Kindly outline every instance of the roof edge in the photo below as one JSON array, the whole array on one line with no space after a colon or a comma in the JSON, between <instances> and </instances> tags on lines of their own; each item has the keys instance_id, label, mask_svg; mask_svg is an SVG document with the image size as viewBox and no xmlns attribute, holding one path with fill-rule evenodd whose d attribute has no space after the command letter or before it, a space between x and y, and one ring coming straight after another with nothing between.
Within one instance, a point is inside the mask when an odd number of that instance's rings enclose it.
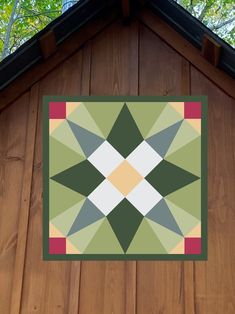
<instances>
[{"instance_id":1,"label":"roof edge","mask_svg":"<svg viewBox=\"0 0 235 314\"><path fill-rule=\"evenodd\" d=\"M112 0L80 0L79 2L49 24L42 30L36 34L15 51L15 52L4 59L0 63L0 91L2 90L22 74L34 65L43 60L43 53L40 44L40 40L48 31L52 31L54 34L56 46L60 45L65 40L73 33L85 26L88 22L101 15L106 10L111 7L116 5L118 1Z\"/></svg>"}]
</instances>

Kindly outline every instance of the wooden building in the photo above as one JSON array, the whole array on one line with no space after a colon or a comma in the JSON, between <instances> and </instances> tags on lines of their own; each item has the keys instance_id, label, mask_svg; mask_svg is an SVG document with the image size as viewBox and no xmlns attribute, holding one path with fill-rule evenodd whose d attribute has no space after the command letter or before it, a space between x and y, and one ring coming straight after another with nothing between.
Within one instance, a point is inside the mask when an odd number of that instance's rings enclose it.
<instances>
[{"instance_id":1,"label":"wooden building","mask_svg":"<svg viewBox=\"0 0 235 314\"><path fill-rule=\"evenodd\" d=\"M235 217L235 113L234 50L172 2L157 0L135 2L130 5L128 1L99 1L85 0L78 3L0 64L0 277L0 314L32 313L49 314L135 314L235 314L235 239L234 235ZM42 258L42 95L208 95L208 113L208 261L101 261L45 262Z\"/></svg>"}]
</instances>

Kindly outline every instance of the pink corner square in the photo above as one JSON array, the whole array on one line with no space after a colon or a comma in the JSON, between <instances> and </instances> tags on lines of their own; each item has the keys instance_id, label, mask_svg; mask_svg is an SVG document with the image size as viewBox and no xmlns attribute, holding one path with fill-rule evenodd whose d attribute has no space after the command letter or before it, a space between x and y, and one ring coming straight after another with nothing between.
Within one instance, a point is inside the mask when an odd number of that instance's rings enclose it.
<instances>
[{"instance_id":1,"label":"pink corner square","mask_svg":"<svg viewBox=\"0 0 235 314\"><path fill-rule=\"evenodd\" d=\"M184 118L187 119L201 119L201 103L199 102L185 102L184 105Z\"/></svg>"},{"instance_id":2,"label":"pink corner square","mask_svg":"<svg viewBox=\"0 0 235 314\"><path fill-rule=\"evenodd\" d=\"M66 238L49 238L49 254L66 254Z\"/></svg>"},{"instance_id":3,"label":"pink corner square","mask_svg":"<svg viewBox=\"0 0 235 314\"><path fill-rule=\"evenodd\" d=\"M201 238L185 238L185 254L201 254Z\"/></svg>"},{"instance_id":4,"label":"pink corner square","mask_svg":"<svg viewBox=\"0 0 235 314\"><path fill-rule=\"evenodd\" d=\"M66 102L50 102L49 105L49 118L52 119L65 119L66 117Z\"/></svg>"}]
</instances>

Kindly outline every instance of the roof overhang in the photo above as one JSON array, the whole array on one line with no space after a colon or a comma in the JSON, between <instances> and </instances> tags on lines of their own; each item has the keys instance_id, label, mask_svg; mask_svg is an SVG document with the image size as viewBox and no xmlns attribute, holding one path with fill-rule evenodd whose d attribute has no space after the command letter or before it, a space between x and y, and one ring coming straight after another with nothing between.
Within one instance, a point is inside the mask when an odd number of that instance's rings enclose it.
<instances>
[{"instance_id":1,"label":"roof overhang","mask_svg":"<svg viewBox=\"0 0 235 314\"><path fill-rule=\"evenodd\" d=\"M146 3L147 7L167 22L185 38L189 41L196 47L201 50L202 50L204 36L207 35L212 38L221 46L221 55L219 60L218 67L227 73L235 79L235 50L223 40L215 34L208 28L202 23L174 1L158 0L147 0Z\"/></svg>"},{"instance_id":2,"label":"roof overhang","mask_svg":"<svg viewBox=\"0 0 235 314\"><path fill-rule=\"evenodd\" d=\"M52 31L54 38L54 44L58 49L55 60L52 64L42 71L41 76L63 61L64 57L61 53L60 48L72 41L70 35L74 33L78 34L83 30L82 40L78 43L74 43L74 47L69 50L68 55L72 53L83 43L102 29L102 22L105 27L112 20L111 15L116 16L121 16L121 3L124 9L123 12L124 21L126 13L138 16L147 8L151 11L153 15L163 20L174 29L196 48L193 48L199 56L198 49L202 50L203 40L205 34L209 36L221 46L221 54L218 64L218 68L214 67L214 73L218 76L223 75L228 82L229 88L223 89L229 94L234 96L233 88L231 86L235 77L235 50L222 40L195 18L191 16L188 12L178 5L173 1L159 0L131 1L130 12L127 4L128 0L80 0L77 4L72 7L66 12L55 20L0 63L0 90L2 99L0 101L5 103L8 98L8 102L13 100L13 96L8 97L14 90L17 90L16 97L20 94L19 87L16 89L12 88L10 92L5 93L7 86L11 83L22 74L31 68L35 68L34 74L42 63L46 63L45 56L43 52L41 42L43 37ZM103 21L97 26L93 28L92 32L86 30L86 25L90 25L90 22L99 19ZM175 48L174 37L167 41ZM223 81L223 77L215 82L218 86ZM182 50L178 49L178 52L185 56ZM164 39L164 32L161 34L156 31ZM28 84L33 84L28 77ZM152 24L149 19L146 24ZM193 59L188 58L189 61L193 63ZM6 98L4 94L9 94ZM0 108L5 106L0 104ZM39 75L37 79L41 79ZM74 41L78 40L75 37ZM207 71L207 77L209 72Z\"/></svg>"}]
</instances>

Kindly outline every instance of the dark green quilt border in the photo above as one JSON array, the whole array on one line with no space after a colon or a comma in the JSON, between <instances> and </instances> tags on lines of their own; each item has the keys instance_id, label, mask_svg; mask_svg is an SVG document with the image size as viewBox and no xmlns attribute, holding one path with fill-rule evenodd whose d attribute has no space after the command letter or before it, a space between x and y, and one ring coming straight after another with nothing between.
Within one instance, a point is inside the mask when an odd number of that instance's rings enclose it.
<instances>
[{"instance_id":1,"label":"dark green quilt border","mask_svg":"<svg viewBox=\"0 0 235 314\"><path fill-rule=\"evenodd\" d=\"M82 96L78 97L64 96L44 96L43 99L43 260L126 260L207 260L207 243L208 239L207 232L207 174L208 170L207 165L207 96L127 96ZM48 241L49 237L49 132L48 103L51 101L85 101L95 101L99 102L114 101L135 101L148 102L152 101L161 102L175 102L179 101L183 102L190 101L200 101L202 104L202 113L201 160L201 206L202 246L202 252L200 255L192 254L188 255L180 254L176 255L172 254L110 254L67 254L56 254L52 255L48 253L49 249Z\"/></svg>"}]
</instances>

